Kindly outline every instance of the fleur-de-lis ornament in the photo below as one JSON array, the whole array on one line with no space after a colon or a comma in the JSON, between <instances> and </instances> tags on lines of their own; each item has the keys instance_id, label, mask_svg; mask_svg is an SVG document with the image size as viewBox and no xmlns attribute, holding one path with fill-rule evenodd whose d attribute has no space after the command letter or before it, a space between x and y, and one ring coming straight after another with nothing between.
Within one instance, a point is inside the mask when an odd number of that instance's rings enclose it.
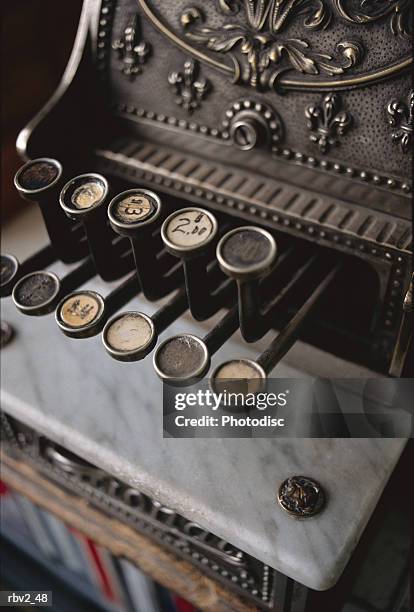
<instances>
[{"instance_id":1,"label":"fleur-de-lis ornament","mask_svg":"<svg viewBox=\"0 0 414 612\"><path fill-rule=\"evenodd\" d=\"M332 93L325 95L320 105L311 105L306 108L305 115L310 133L309 137L312 142L318 145L320 152L324 153L328 152L330 148L339 144L339 136L343 136L352 124L352 115L347 111L341 109L341 100L338 94Z\"/></svg>"},{"instance_id":2,"label":"fleur-de-lis ornament","mask_svg":"<svg viewBox=\"0 0 414 612\"><path fill-rule=\"evenodd\" d=\"M128 79L132 80L141 72L150 52L150 45L140 39L138 15L134 15L129 21L121 38L114 41L112 48L118 52L119 57L122 62L120 70Z\"/></svg>"},{"instance_id":3,"label":"fleur-de-lis ornament","mask_svg":"<svg viewBox=\"0 0 414 612\"><path fill-rule=\"evenodd\" d=\"M210 88L210 83L205 79L198 79L199 65L195 60L187 60L184 64L184 72L171 72L168 77L168 81L173 88L176 94L175 102L181 106L190 114L201 105L201 101L206 95Z\"/></svg>"},{"instance_id":4,"label":"fleur-de-lis ornament","mask_svg":"<svg viewBox=\"0 0 414 612\"><path fill-rule=\"evenodd\" d=\"M393 141L399 143L403 153L407 153L410 150L412 143L414 124L414 90L412 90L407 98L407 103L401 100L392 100L387 107L388 121L391 126L396 128L391 135Z\"/></svg>"}]
</instances>

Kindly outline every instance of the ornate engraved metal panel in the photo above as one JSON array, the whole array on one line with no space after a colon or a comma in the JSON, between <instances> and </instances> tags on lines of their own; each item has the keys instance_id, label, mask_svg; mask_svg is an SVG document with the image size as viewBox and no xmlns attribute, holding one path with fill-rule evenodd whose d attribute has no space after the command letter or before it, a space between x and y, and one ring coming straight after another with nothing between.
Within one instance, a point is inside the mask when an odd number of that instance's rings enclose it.
<instances>
[{"instance_id":1,"label":"ornate engraved metal panel","mask_svg":"<svg viewBox=\"0 0 414 612\"><path fill-rule=\"evenodd\" d=\"M273 107L283 126L284 138L272 144L269 154L274 158L312 168L317 172L335 173L346 180L359 181L397 193L406 194L411 190L411 156L392 144L384 117L389 101L403 99L408 93L409 71L413 64L409 37L411 4L407 1L306 0L227 0L211 3L150 0L103 0L102 10L106 10L106 25L101 28L98 38L98 67L103 76L111 74L111 83L107 81L115 113L121 107L144 110L146 120L154 121L154 127L161 127L157 117L163 118L164 126L182 131L193 141L199 137L217 139L224 110L242 98ZM141 20L143 37L153 49L150 65L135 84L129 85L117 75L119 61L104 42L120 38L125 27L125 16L138 7ZM309 136L305 111L311 106L320 106L320 101L330 95L337 101L339 92L344 121L335 122L330 131L337 134L330 139L319 138L317 148ZM167 77L173 73L184 75L182 66L193 58L192 79L212 84L205 100L200 104L201 95L193 85L190 124L186 123L188 112L186 98L192 88L182 79L173 83L177 96L172 96L164 90L172 86ZM224 137L219 142L227 145L232 143L239 148L239 142ZM129 116L137 124L140 120L133 109ZM247 167L251 161L247 152L243 161ZM203 77L193 77L198 67ZM322 92L322 97L315 96L315 92ZM312 129L313 136L321 131ZM362 145L369 140L370 148ZM180 141L185 148L186 138ZM352 116L352 130L348 120Z\"/></svg>"}]
</instances>

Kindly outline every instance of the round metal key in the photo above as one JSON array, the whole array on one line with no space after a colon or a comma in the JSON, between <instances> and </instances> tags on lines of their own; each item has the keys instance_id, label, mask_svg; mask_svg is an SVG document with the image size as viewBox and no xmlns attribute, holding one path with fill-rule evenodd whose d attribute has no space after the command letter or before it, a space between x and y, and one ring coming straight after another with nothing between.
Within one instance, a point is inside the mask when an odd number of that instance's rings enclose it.
<instances>
[{"instance_id":1,"label":"round metal key","mask_svg":"<svg viewBox=\"0 0 414 612\"><path fill-rule=\"evenodd\" d=\"M16 188L22 197L29 199L36 198L37 194L42 194L56 185L61 177L62 173L62 165L56 160L48 158L39 158L28 162L21 167L15 175L14 182Z\"/></svg>"},{"instance_id":2,"label":"round metal key","mask_svg":"<svg viewBox=\"0 0 414 612\"><path fill-rule=\"evenodd\" d=\"M175 255L180 257L193 256L205 250L215 237L217 233L218 226L215 218L209 211L199 208L185 208L171 214L164 222L161 231L163 241L168 251Z\"/></svg>"},{"instance_id":3,"label":"round metal key","mask_svg":"<svg viewBox=\"0 0 414 612\"><path fill-rule=\"evenodd\" d=\"M83 215L88 212L95 209L104 202L108 194L109 188L107 180L101 175L92 173L80 175L72 179L65 184L60 194L60 204L67 215L72 218L76 218Z\"/></svg>"},{"instance_id":4,"label":"round metal key","mask_svg":"<svg viewBox=\"0 0 414 612\"><path fill-rule=\"evenodd\" d=\"M278 497L278 501L282 509L295 518L306 518L314 516L321 511L325 504L325 494L320 484L316 481L310 478L303 476L292 476L284 481L279 488Z\"/></svg>"},{"instance_id":5,"label":"round metal key","mask_svg":"<svg viewBox=\"0 0 414 612\"><path fill-rule=\"evenodd\" d=\"M156 342L157 336L154 325L150 317L140 312L128 311L119 314L106 323L102 336L103 343L107 352L115 359L122 361L135 361L144 358L154 347Z\"/></svg>"},{"instance_id":6,"label":"round metal key","mask_svg":"<svg viewBox=\"0 0 414 612\"><path fill-rule=\"evenodd\" d=\"M170 337L159 345L155 353L153 362L156 373L162 379L171 384L177 384L181 383L188 384L204 376L208 371L210 364L210 359L208 350L204 342L196 336L189 334L183 334Z\"/></svg>"},{"instance_id":7,"label":"round metal key","mask_svg":"<svg viewBox=\"0 0 414 612\"><path fill-rule=\"evenodd\" d=\"M62 299L57 306L55 314L56 321L60 329L68 336L74 338L85 338L95 335L101 331L105 322L105 302L101 295L96 292L87 290L83 290L73 292Z\"/></svg>"},{"instance_id":8,"label":"round metal key","mask_svg":"<svg viewBox=\"0 0 414 612\"><path fill-rule=\"evenodd\" d=\"M2 320L0 324L0 346L1 350L3 348L10 342L14 335L14 331L11 325L5 321Z\"/></svg>"},{"instance_id":9,"label":"round metal key","mask_svg":"<svg viewBox=\"0 0 414 612\"><path fill-rule=\"evenodd\" d=\"M0 259L0 296L7 295L12 285L19 269L19 264L18 260L14 256L7 254L1 254Z\"/></svg>"},{"instance_id":10,"label":"round metal key","mask_svg":"<svg viewBox=\"0 0 414 612\"><path fill-rule=\"evenodd\" d=\"M20 279L16 284L13 290L12 297L17 308L24 314L36 316L46 314L53 310L59 295L60 287L60 279L53 273L45 271L37 271L28 274Z\"/></svg>"},{"instance_id":11,"label":"round metal key","mask_svg":"<svg viewBox=\"0 0 414 612\"><path fill-rule=\"evenodd\" d=\"M119 230L124 230L124 235L130 235L132 231L155 221L159 216L161 209L161 201L158 195L151 191L143 189L132 189L118 194L110 203L108 210L108 216L113 229L119 233Z\"/></svg>"},{"instance_id":12,"label":"round metal key","mask_svg":"<svg viewBox=\"0 0 414 612\"><path fill-rule=\"evenodd\" d=\"M263 229L252 226L247 226L234 229L227 233L220 241L217 247L217 258L222 269L227 275L238 280L248 280L258 278L266 274L275 262L277 253L276 243L273 237L270 233Z\"/></svg>"},{"instance_id":13,"label":"round metal key","mask_svg":"<svg viewBox=\"0 0 414 612\"><path fill-rule=\"evenodd\" d=\"M247 359L235 359L224 362L216 367L211 376L211 386L215 392L221 392L225 390L230 393L255 393L262 392L266 386L266 374L261 366L254 361Z\"/></svg>"}]
</instances>

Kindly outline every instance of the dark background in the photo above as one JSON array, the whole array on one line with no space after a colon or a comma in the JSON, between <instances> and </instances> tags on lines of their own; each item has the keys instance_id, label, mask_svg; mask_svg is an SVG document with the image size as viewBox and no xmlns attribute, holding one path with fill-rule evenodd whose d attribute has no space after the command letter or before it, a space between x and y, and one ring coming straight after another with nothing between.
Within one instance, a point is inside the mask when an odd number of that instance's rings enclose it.
<instances>
[{"instance_id":1,"label":"dark background","mask_svg":"<svg viewBox=\"0 0 414 612\"><path fill-rule=\"evenodd\" d=\"M24 205L13 188L13 177L21 162L16 152L15 143L18 133L37 112L48 99L58 84L67 63L76 33L81 8L83 0L1 0L1 38L2 42L1 65L1 88L2 92L1 119L1 165L2 169L1 178L2 221L14 214Z\"/></svg>"}]
</instances>

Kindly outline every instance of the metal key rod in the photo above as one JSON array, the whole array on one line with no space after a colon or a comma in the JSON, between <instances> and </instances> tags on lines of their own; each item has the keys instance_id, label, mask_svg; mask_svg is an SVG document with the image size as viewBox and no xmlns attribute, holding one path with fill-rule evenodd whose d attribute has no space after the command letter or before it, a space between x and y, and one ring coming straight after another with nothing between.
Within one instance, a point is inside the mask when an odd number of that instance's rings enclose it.
<instances>
[{"instance_id":1,"label":"metal key rod","mask_svg":"<svg viewBox=\"0 0 414 612\"><path fill-rule=\"evenodd\" d=\"M248 359L235 359L227 361L217 366L211 376L213 388L218 388L219 381L223 379L236 381L240 380L248 381L247 387L249 391L264 390L267 377L294 344L305 324L309 323L311 316L319 301L326 291L331 282L335 279L342 268L342 262L337 264L327 265L320 273L311 287L307 286L302 295L299 308L288 323L256 361Z\"/></svg>"},{"instance_id":2,"label":"metal key rod","mask_svg":"<svg viewBox=\"0 0 414 612\"><path fill-rule=\"evenodd\" d=\"M121 313L107 322L102 334L102 338L104 346L109 355L118 361L138 361L147 356L154 348L158 339L158 335L187 310L188 304L185 288L180 288L174 296L151 317L141 312L131 311Z\"/></svg>"},{"instance_id":3,"label":"metal key rod","mask_svg":"<svg viewBox=\"0 0 414 612\"><path fill-rule=\"evenodd\" d=\"M106 296L105 301L106 316L108 318L114 314L134 297L139 295L140 291L140 287L135 269L134 272L131 274L119 285Z\"/></svg>"},{"instance_id":4,"label":"metal key rod","mask_svg":"<svg viewBox=\"0 0 414 612\"><path fill-rule=\"evenodd\" d=\"M238 307L235 305L228 311L204 338L204 342L208 350L210 357L217 352L230 337L236 332L239 327Z\"/></svg>"},{"instance_id":5,"label":"metal key rod","mask_svg":"<svg viewBox=\"0 0 414 612\"><path fill-rule=\"evenodd\" d=\"M62 176L62 166L57 160L48 158L40 158L29 161L20 168L14 177L14 184L21 197L27 200L37 202L41 212L49 238L59 259L66 263L72 263L87 255L87 244L79 239L79 233L72 233L72 225L59 206L59 194Z\"/></svg>"},{"instance_id":6,"label":"metal key rod","mask_svg":"<svg viewBox=\"0 0 414 612\"><path fill-rule=\"evenodd\" d=\"M131 269L131 262L128 258L121 258L121 254L126 250L123 244L114 244L112 231L107 222L106 213L109 188L107 180L103 176L92 173L77 176L66 183L60 194L60 204L68 217L81 222L85 230L90 252L94 262L97 273L105 281L115 280L121 277Z\"/></svg>"},{"instance_id":7,"label":"metal key rod","mask_svg":"<svg viewBox=\"0 0 414 612\"><path fill-rule=\"evenodd\" d=\"M113 230L119 235L129 238L134 256L135 264L141 288L144 295L150 302L165 296L182 283L182 271L168 255L160 249L159 225L162 215L162 202L157 194L146 189L136 188L119 193L110 203L108 209L109 222Z\"/></svg>"},{"instance_id":8,"label":"metal key rod","mask_svg":"<svg viewBox=\"0 0 414 612\"><path fill-rule=\"evenodd\" d=\"M194 207L176 211L167 218L162 226L161 233L164 244L170 253L181 259L183 267L190 311L194 319L201 321L211 317L223 304L223 295L217 291L217 284L221 277L213 277L208 272L208 264L211 259L212 252L218 231L218 224L213 214L203 209Z\"/></svg>"},{"instance_id":9,"label":"metal key rod","mask_svg":"<svg viewBox=\"0 0 414 612\"><path fill-rule=\"evenodd\" d=\"M146 299L150 301L155 301L167 295L182 283L183 275L182 268L179 263L173 261L165 250L159 251L159 256L151 250L147 249L148 243L138 238L132 238L131 241L137 273Z\"/></svg>"},{"instance_id":10,"label":"metal key rod","mask_svg":"<svg viewBox=\"0 0 414 612\"><path fill-rule=\"evenodd\" d=\"M155 312L152 318L158 336L166 329L184 313L188 308L188 301L185 287L181 287L176 293L165 305Z\"/></svg>"},{"instance_id":11,"label":"metal key rod","mask_svg":"<svg viewBox=\"0 0 414 612\"><path fill-rule=\"evenodd\" d=\"M261 321L261 310L260 281L269 274L276 264L277 248L275 240L269 232L260 228L252 226L247 226L234 229L223 236L218 244L216 254L221 268L225 274L237 282L238 292L239 313L242 333L246 341L251 342L262 336L264 325Z\"/></svg>"},{"instance_id":12,"label":"metal key rod","mask_svg":"<svg viewBox=\"0 0 414 612\"><path fill-rule=\"evenodd\" d=\"M290 349L296 341L304 325L309 319L309 317L332 281L337 275L343 264L336 264L312 290L309 295L288 323L260 356L257 362L268 375Z\"/></svg>"},{"instance_id":13,"label":"metal key rod","mask_svg":"<svg viewBox=\"0 0 414 612\"><path fill-rule=\"evenodd\" d=\"M61 287L60 294L64 295L72 291L92 278L95 274L95 268L94 263L91 257L88 257L78 266L70 272L60 279L61 283Z\"/></svg>"},{"instance_id":14,"label":"metal key rod","mask_svg":"<svg viewBox=\"0 0 414 612\"><path fill-rule=\"evenodd\" d=\"M280 275L273 274L260 285L256 286L256 296L244 282L239 284L239 312L241 333L246 341L253 342L263 337L271 327L277 316L277 309L287 293L296 287L312 267L318 267L316 255L301 263L296 257L286 257L285 266L281 266L274 272L280 272ZM269 292L274 293L274 297L269 299ZM289 271L289 277L285 273ZM255 297L261 295L261 299ZM273 279L274 275L278 277Z\"/></svg>"}]
</instances>

